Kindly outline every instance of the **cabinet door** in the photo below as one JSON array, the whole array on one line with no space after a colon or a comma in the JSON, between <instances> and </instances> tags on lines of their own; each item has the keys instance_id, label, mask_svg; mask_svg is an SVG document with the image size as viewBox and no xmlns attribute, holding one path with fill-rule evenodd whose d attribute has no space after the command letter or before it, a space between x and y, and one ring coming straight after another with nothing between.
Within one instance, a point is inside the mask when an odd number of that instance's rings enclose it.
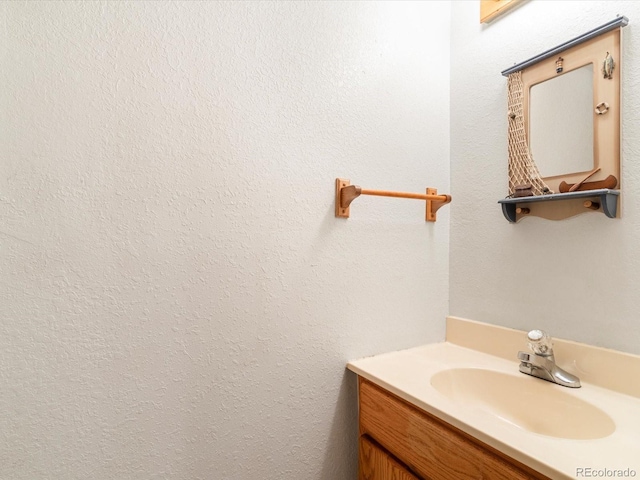
<instances>
[{"instance_id":1,"label":"cabinet door","mask_svg":"<svg viewBox=\"0 0 640 480\"><path fill-rule=\"evenodd\" d=\"M420 480L415 476L403 465L391 456L388 453L373 442L366 436L361 436L359 443L359 480Z\"/></svg>"}]
</instances>

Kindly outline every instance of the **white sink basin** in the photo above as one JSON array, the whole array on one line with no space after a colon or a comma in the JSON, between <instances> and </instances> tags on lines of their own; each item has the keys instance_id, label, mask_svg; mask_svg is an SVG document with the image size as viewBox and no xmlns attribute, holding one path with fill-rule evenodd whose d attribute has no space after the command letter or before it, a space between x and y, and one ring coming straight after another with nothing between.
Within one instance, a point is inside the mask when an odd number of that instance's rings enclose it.
<instances>
[{"instance_id":1,"label":"white sink basin","mask_svg":"<svg viewBox=\"0 0 640 480\"><path fill-rule=\"evenodd\" d=\"M604 411L580 398L580 388L569 394L564 387L536 378L521 374L509 374L491 370L475 368L458 368L440 371L431 377L431 385L438 391L452 401L469 407L481 409L525 430L538 434L567 439L595 439L607 437L615 431L615 423Z\"/></svg>"}]
</instances>

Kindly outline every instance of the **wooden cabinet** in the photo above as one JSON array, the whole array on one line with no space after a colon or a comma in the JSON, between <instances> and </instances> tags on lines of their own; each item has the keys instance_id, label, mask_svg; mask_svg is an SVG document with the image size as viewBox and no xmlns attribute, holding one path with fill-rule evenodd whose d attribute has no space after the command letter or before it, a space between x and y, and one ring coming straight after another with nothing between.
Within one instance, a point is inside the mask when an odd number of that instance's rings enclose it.
<instances>
[{"instance_id":1,"label":"wooden cabinet","mask_svg":"<svg viewBox=\"0 0 640 480\"><path fill-rule=\"evenodd\" d=\"M480 479L487 480L540 480L548 478L437 418L421 410L359 376L359 427L360 431L359 480L404 480L415 479L450 480Z\"/></svg>"}]
</instances>

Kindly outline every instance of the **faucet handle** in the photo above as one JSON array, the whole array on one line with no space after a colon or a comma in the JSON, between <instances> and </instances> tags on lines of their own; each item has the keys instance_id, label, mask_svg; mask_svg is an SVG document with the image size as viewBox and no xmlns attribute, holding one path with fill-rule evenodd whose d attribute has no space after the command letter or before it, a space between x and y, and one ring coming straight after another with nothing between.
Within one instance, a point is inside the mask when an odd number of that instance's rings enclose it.
<instances>
[{"instance_id":1,"label":"faucet handle","mask_svg":"<svg viewBox=\"0 0 640 480\"><path fill-rule=\"evenodd\" d=\"M548 356L553 355L552 345L553 345L551 337L545 332L541 330L532 330L528 333L527 337L529 341L528 345L537 355Z\"/></svg>"},{"instance_id":2,"label":"faucet handle","mask_svg":"<svg viewBox=\"0 0 640 480\"><path fill-rule=\"evenodd\" d=\"M522 362L529 363L530 361L530 354L522 351L519 351L518 354L518 359Z\"/></svg>"}]
</instances>

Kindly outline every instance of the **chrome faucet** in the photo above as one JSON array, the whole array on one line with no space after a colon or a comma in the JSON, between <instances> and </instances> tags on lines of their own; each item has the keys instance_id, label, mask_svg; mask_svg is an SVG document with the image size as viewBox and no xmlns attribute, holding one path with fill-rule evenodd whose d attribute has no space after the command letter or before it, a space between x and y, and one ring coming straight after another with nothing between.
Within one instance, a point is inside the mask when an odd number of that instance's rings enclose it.
<instances>
[{"instance_id":1,"label":"chrome faucet","mask_svg":"<svg viewBox=\"0 0 640 480\"><path fill-rule=\"evenodd\" d=\"M521 351L518 352L518 358L521 362L519 368L520 372L530 375L564 386L572 388L577 388L581 387L579 378L565 371L556 365L552 345L551 337L543 331L539 330L532 330L527 334L529 348L533 351L533 354Z\"/></svg>"}]
</instances>

